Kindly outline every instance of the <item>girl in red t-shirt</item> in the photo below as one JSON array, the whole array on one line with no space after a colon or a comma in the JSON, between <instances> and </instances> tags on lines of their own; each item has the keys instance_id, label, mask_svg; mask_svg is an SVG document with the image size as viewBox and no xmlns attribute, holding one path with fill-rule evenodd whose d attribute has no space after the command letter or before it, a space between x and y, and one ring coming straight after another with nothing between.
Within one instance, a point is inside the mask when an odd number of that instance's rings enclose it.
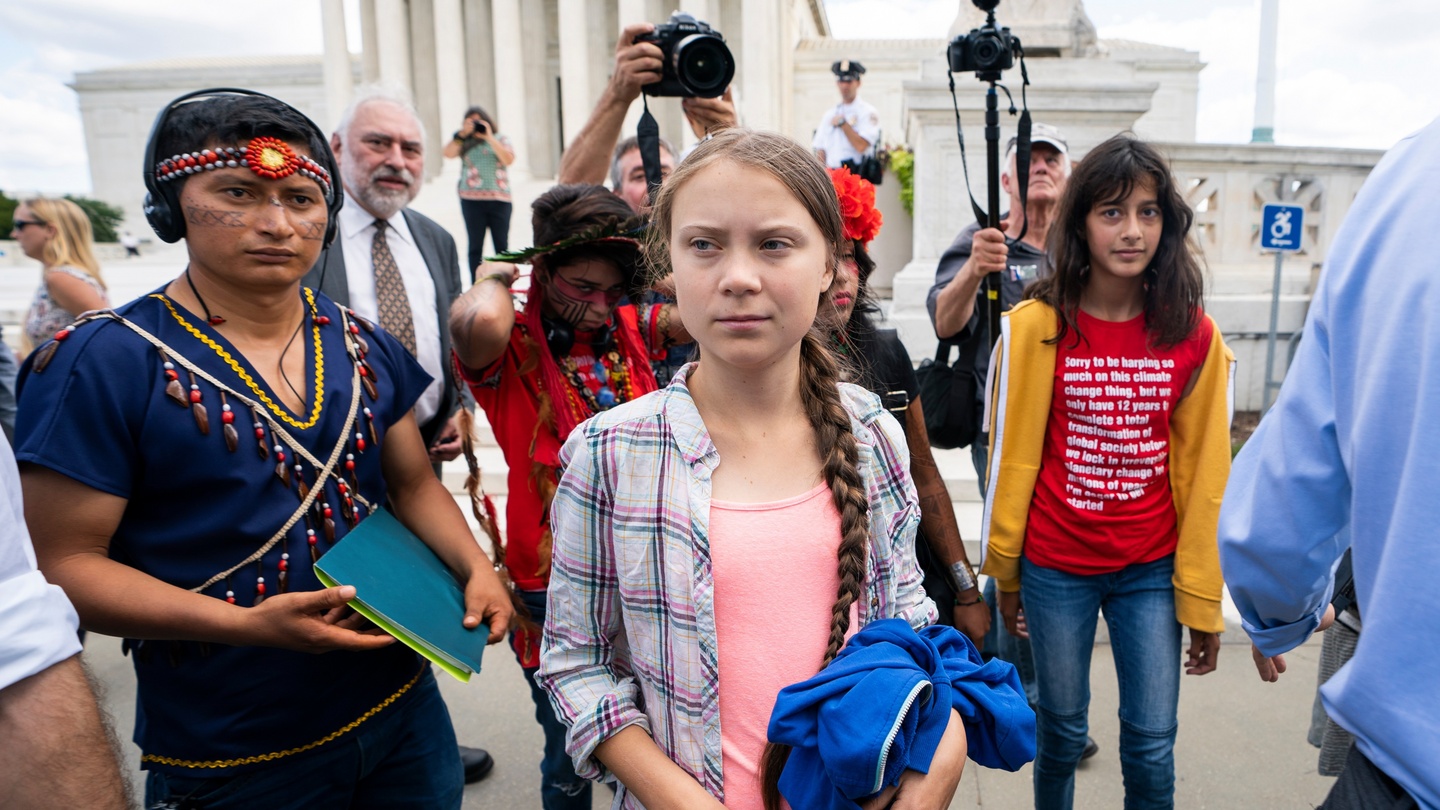
<instances>
[{"instance_id":1,"label":"girl in red t-shirt","mask_svg":"<svg viewBox=\"0 0 1440 810\"><path fill-rule=\"evenodd\" d=\"M1187 236L1194 217L1157 149L1126 134L1099 145L1077 166L1061 203L1049 248L1056 272L1030 287L1026 301L1006 315L991 379L992 443L985 517L988 556L982 571L998 579L1002 615L1011 633L1032 640L1039 690L1040 738L1035 770L1036 808L1071 807L1075 770L1086 742L1090 661L1099 613L1107 622L1120 690L1120 755L1128 806L1172 806L1182 624L1191 631L1185 672L1198 675L1214 670L1219 649L1221 578L1214 535L1219 506L1229 469L1229 380L1233 359L1212 320L1202 312L1203 277Z\"/></svg>"}]
</instances>

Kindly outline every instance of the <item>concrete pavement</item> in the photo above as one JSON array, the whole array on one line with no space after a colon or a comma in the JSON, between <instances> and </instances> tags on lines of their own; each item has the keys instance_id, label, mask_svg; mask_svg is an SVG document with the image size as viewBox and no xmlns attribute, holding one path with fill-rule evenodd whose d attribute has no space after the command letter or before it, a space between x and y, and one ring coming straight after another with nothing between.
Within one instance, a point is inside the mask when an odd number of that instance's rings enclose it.
<instances>
[{"instance_id":1,"label":"concrete pavement","mask_svg":"<svg viewBox=\"0 0 1440 810\"><path fill-rule=\"evenodd\" d=\"M1279 684L1267 685L1257 680L1233 608L1226 602L1226 616L1229 626L1219 671L1204 677L1183 679L1177 752L1177 806L1183 808L1230 808L1264 805L1309 808L1322 800L1332 781L1315 775L1316 752L1304 743L1320 644L1313 642L1290 656L1291 669ZM498 762L489 779L467 789L465 808L538 808L538 765L542 743L529 694L508 647L493 647L482 672L468 686L440 676L462 742L489 748ZM1123 797L1116 751L1118 727L1114 671L1102 625L1092 666L1092 732L1103 750L1082 768L1077 779L1077 808L1119 808ZM128 742L134 718L134 684L129 662L120 656L118 640L91 634L85 655L107 693L105 703L116 717L131 769L139 787L138 750ZM117 303L156 288L184 268L185 255L182 247L152 245L138 261L106 257L106 275ZM951 808L1022 808L1031 806L1029 769L1013 775L985 770L971 764ZM981 510L967 450L936 453L954 501L964 537L977 537ZM5 337L15 340L14 327L38 281L38 265L12 255L0 260L0 321L10 326ZM503 508L505 464L483 427L481 457L488 488ZM464 463L456 462L446 468L446 482L455 490L464 476ZM609 806L609 791L599 788L594 807ZM978 549L970 543L971 559L978 559Z\"/></svg>"},{"instance_id":2,"label":"concrete pavement","mask_svg":"<svg viewBox=\"0 0 1440 810\"><path fill-rule=\"evenodd\" d=\"M1176 758L1177 768L1176 807L1200 810L1227 810L1244 807L1311 808L1321 803L1334 780L1316 775L1317 752L1305 742L1319 654L1318 639L1287 656L1290 668L1277 685L1259 682L1245 645L1224 644L1217 671L1204 677L1183 677ZM467 685L438 674L461 743L488 748L498 762L490 777L465 790L464 810L526 810L540 807L538 768L543 742L527 686L507 646L490 647L482 671ZM1123 791L1117 753L1117 692L1109 645L1097 644L1092 664L1091 730L1102 751L1082 766L1077 776L1076 808L1099 810L1122 807ZM130 662L121 656L117 639L89 634L84 658L105 689L104 704L115 718L135 786L143 787L138 748L129 742L134 718L134 680ZM1030 767L1013 774L983 769L971 762L968 766L950 810L1021 810L1031 807ZM610 790L596 785L592 807L609 807Z\"/></svg>"}]
</instances>

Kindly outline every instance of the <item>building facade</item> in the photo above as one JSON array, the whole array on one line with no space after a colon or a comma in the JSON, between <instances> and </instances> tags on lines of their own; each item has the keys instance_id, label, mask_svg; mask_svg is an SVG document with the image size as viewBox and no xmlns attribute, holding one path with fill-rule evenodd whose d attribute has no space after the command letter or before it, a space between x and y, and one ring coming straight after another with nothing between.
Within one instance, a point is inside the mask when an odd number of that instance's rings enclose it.
<instances>
[{"instance_id":1,"label":"building facade","mask_svg":"<svg viewBox=\"0 0 1440 810\"><path fill-rule=\"evenodd\" d=\"M552 183L561 153L582 126L610 77L619 30L632 21L664 22L676 5L655 0L358 0L361 42L347 42L345 0L322 0L324 53L312 56L171 60L79 73L73 86L80 100L95 197L123 207L129 228L141 233L139 164L155 110L182 92L212 86L245 86L281 97L331 129L359 83L383 82L409 90L428 132L427 185L414 205L460 235L464 232L453 190L459 168L439 151L472 103L489 109L516 148L511 245L530 244L528 203ZM1254 409L1261 401L1272 260L1258 249L1259 210L1266 201L1296 201L1307 208L1307 240L1301 255L1287 259L1280 308L1281 340L1299 330L1323 250L1381 151L1195 143L1198 81L1204 65L1194 51L1125 40L1099 39L1080 0L1005 0L998 20L1022 40L1031 83L1024 95L1035 119L1063 129L1076 159L1109 135L1128 130L1162 144L1197 210L1197 241L1211 273L1209 307L1241 357L1237 408ZM956 76L952 97L944 49L951 38L985 22L968 0L958 0L955 21L943 38L907 40L834 39L822 0L680 0L678 7L720 30L737 61L733 89L742 125L783 132L807 144L821 115L839 99L830 65L840 59L860 60L867 67L860 94L880 111L883 144L914 151L914 217L900 205L898 182L890 175L877 191L886 225L871 249L878 266L873 285L893 299L889 316L918 361L935 349L923 302L940 255L972 217L954 122L959 108L974 196L985 200L983 117L986 86L968 75ZM674 98L649 103L664 136L683 148L696 142ZM1019 66L1002 77L1018 105L1022 98ZM1002 146L1015 129L1002 94ZM642 108L635 102L623 131L632 132Z\"/></svg>"}]
</instances>

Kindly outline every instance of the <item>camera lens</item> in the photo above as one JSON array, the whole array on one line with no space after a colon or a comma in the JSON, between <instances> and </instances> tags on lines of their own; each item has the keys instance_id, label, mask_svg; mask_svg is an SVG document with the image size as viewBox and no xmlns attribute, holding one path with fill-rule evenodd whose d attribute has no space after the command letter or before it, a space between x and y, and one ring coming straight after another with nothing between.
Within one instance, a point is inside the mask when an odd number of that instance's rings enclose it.
<instances>
[{"instance_id":1,"label":"camera lens","mask_svg":"<svg viewBox=\"0 0 1440 810\"><path fill-rule=\"evenodd\" d=\"M676 77L689 94L698 97L709 98L721 96L735 74L732 54L721 39L710 35L696 34L685 38L676 46L674 60Z\"/></svg>"},{"instance_id":2,"label":"camera lens","mask_svg":"<svg viewBox=\"0 0 1440 810\"><path fill-rule=\"evenodd\" d=\"M987 36L974 41L972 55L974 63L978 66L989 67L999 62L1002 50L1001 45L997 39Z\"/></svg>"}]
</instances>

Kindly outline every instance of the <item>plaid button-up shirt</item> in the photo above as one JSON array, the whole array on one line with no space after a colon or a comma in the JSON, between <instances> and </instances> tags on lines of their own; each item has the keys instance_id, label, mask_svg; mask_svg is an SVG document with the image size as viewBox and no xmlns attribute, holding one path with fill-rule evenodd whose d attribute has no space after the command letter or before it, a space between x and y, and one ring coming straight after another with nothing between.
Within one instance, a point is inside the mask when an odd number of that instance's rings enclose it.
<instances>
[{"instance_id":1,"label":"plaid button-up shirt","mask_svg":"<svg viewBox=\"0 0 1440 810\"><path fill-rule=\"evenodd\" d=\"M593 755L595 747L628 725L640 725L661 749L713 795L723 799L717 641L708 529L713 473L720 459L680 372L671 386L591 418L571 434L562 451L563 474L551 508L554 559L537 679L570 729L566 745L581 777L606 780L610 775ZM868 494L870 540L859 622L901 617L917 628L936 621L936 607L924 594L914 550L919 511L902 430L874 395L854 385L841 384L842 395L859 447L859 470ZM636 809L642 805L621 786L617 806ZM776 642L784 642L784 616L777 616Z\"/></svg>"}]
</instances>

